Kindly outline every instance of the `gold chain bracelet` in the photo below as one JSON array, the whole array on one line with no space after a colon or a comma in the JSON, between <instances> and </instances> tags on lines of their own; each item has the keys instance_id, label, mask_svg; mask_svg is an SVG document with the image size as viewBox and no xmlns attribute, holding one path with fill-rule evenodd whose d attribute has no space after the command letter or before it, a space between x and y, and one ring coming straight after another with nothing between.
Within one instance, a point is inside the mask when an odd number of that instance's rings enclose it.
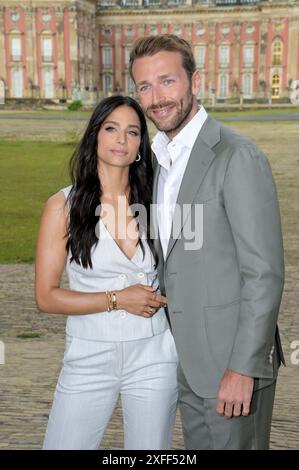
<instances>
[{"instance_id":1,"label":"gold chain bracelet","mask_svg":"<svg viewBox=\"0 0 299 470\"><path fill-rule=\"evenodd\" d=\"M115 310L117 309L116 295L116 291L113 291L112 294L112 309Z\"/></svg>"},{"instance_id":2,"label":"gold chain bracelet","mask_svg":"<svg viewBox=\"0 0 299 470\"><path fill-rule=\"evenodd\" d=\"M117 291L111 291L113 292L107 291L106 292L106 301L107 311L109 312L117 309L116 292Z\"/></svg>"}]
</instances>

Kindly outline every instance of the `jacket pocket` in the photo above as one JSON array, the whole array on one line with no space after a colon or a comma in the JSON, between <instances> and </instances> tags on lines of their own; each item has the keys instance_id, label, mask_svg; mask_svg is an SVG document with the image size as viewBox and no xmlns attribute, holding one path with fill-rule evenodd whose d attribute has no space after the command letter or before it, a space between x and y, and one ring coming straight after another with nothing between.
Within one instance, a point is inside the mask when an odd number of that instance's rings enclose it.
<instances>
[{"instance_id":1,"label":"jacket pocket","mask_svg":"<svg viewBox=\"0 0 299 470\"><path fill-rule=\"evenodd\" d=\"M208 305L204 306L204 309L208 310L213 309L224 309L232 305L236 304L240 304L241 300L241 298L239 297L227 303L218 305Z\"/></svg>"}]
</instances>

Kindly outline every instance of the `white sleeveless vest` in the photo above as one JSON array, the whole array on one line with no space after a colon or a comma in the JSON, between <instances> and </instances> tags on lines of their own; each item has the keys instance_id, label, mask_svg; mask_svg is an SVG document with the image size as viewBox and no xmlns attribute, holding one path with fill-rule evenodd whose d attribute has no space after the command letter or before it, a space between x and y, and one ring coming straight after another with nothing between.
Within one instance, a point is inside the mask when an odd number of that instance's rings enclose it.
<instances>
[{"instance_id":1,"label":"white sleeveless vest","mask_svg":"<svg viewBox=\"0 0 299 470\"><path fill-rule=\"evenodd\" d=\"M67 254L66 269L68 277L70 290L84 292L102 292L122 289L135 284L142 284L158 286L157 273L154 267L154 258L146 241L142 241L145 251L144 260L142 250L139 244L136 253L131 260L127 258L112 237L100 218L99 240L97 246L92 248L91 257L93 268L86 269L74 262L70 263L71 252ZM108 311L84 315L68 315L66 330L67 334L85 339L112 342L119 342L151 337L161 333L169 327L164 308L160 308L153 317L149 318L140 317L123 310ZM72 186L61 189L67 199Z\"/></svg>"}]
</instances>

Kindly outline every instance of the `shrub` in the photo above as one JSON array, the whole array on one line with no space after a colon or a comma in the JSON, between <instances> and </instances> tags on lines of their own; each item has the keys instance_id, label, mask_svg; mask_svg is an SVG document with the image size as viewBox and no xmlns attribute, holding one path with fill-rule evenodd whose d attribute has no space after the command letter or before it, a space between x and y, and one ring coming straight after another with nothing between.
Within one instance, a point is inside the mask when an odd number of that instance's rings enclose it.
<instances>
[{"instance_id":1,"label":"shrub","mask_svg":"<svg viewBox=\"0 0 299 470\"><path fill-rule=\"evenodd\" d=\"M68 109L72 111L76 111L82 108L83 104L82 104L81 100L75 100L77 101L73 101L68 107Z\"/></svg>"}]
</instances>

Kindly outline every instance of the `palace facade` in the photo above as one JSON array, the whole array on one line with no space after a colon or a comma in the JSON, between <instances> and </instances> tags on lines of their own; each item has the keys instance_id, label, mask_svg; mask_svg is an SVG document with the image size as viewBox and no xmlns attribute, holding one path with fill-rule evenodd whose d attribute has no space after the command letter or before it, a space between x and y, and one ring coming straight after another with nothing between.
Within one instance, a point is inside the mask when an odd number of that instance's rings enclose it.
<instances>
[{"instance_id":1,"label":"palace facade","mask_svg":"<svg viewBox=\"0 0 299 470\"><path fill-rule=\"evenodd\" d=\"M200 98L204 101L215 99L225 102L239 99L240 95L246 100L267 100L288 101L299 87L299 0L280 1L238 0L101 0L97 2L90 0L69 1L57 0L50 2L39 0L26 1L0 0L0 88L5 88L6 98L25 98L48 99L56 101L71 101L87 94L97 98L115 92L134 94L134 86L128 72L128 63L131 47L138 37L163 33L173 33L189 41L193 49L197 65L201 72L201 85Z\"/></svg>"},{"instance_id":2,"label":"palace facade","mask_svg":"<svg viewBox=\"0 0 299 470\"><path fill-rule=\"evenodd\" d=\"M71 100L74 89L94 89L98 82L99 68L98 43L98 32L96 24L96 2L87 0L72 1L54 0L50 1L36 0L19 2L10 0L6 1L0 0L0 80L4 81L7 98L30 98L56 100Z\"/></svg>"}]
</instances>

